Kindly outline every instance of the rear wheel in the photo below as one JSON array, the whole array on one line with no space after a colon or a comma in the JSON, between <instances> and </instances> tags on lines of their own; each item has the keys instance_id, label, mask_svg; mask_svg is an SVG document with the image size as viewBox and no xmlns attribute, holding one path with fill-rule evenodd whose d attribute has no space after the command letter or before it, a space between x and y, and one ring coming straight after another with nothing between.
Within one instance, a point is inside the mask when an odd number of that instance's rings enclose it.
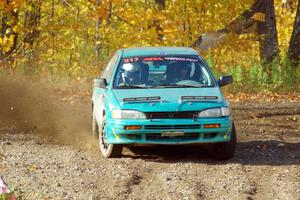
<instances>
[{"instance_id":1,"label":"rear wheel","mask_svg":"<svg viewBox=\"0 0 300 200\"><path fill-rule=\"evenodd\" d=\"M101 154L106 158L109 158L120 157L122 153L123 147L122 145L118 144L108 144L106 141L106 134L105 127L106 125L105 120L105 116L103 116L102 125L103 126L99 127L99 142Z\"/></svg>"},{"instance_id":2,"label":"rear wheel","mask_svg":"<svg viewBox=\"0 0 300 200\"><path fill-rule=\"evenodd\" d=\"M229 142L228 142L213 144L211 152L211 156L216 159L220 160L224 160L232 158L234 155L235 154L237 141L236 136L236 131L234 123L232 125L231 138Z\"/></svg>"}]
</instances>

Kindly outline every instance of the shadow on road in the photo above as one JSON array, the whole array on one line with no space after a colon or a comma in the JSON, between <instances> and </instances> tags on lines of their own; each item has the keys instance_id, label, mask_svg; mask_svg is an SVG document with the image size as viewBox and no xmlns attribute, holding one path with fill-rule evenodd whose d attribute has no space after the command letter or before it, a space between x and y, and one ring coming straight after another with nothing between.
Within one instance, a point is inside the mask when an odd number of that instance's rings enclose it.
<instances>
[{"instance_id":1,"label":"shadow on road","mask_svg":"<svg viewBox=\"0 0 300 200\"><path fill-rule=\"evenodd\" d=\"M130 150L135 154L125 155L125 157L129 157L133 159L144 159L151 162L163 162L167 163L184 162L201 163L212 164L216 164L239 163L245 165L269 165L273 166L288 165L300 165L300 142L296 143L285 142L273 140L269 140L267 141L255 141L239 142L238 144L236 153L234 158L224 161L220 161L212 159L209 155L210 153L208 146L164 146L142 147L131 147Z\"/></svg>"}]
</instances>

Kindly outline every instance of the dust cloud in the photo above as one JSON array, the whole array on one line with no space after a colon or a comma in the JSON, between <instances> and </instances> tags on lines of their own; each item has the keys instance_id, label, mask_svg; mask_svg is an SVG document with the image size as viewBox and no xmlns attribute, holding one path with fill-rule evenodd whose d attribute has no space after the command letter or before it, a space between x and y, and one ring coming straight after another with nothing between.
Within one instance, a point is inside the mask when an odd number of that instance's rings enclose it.
<instances>
[{"instance_id":1,"label":"dust cloud","mask_svg":"<svg viewBox=\"0 0 300 200\"><path fill-rule=\"evenodd\" d=\"M24 78L12 76L4 76L0 75L0 127L14 127L24 133L28 133L28 132L44 136L58 143L69 144L85 148L89 148L96 145L97 141L91 134L90 125L90 115L89 104L87 99L72 105L68 102L60 101L65 96L55 94L51 88L44 83L25 80Z\"/></svg>"}]
</instances>

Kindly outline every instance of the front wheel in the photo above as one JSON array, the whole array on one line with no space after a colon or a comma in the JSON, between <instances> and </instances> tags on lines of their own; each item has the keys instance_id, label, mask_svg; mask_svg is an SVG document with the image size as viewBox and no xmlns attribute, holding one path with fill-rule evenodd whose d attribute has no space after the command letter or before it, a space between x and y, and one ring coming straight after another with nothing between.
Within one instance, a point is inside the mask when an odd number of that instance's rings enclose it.
<instances>
[{"instance_id":1,"label":"front wheel","mask_svg":"<svg viewBox=\"0 0 300 200\"><path fill-rule=\"evenodd\" d=\"M92 115L92 134L94 137L98 137L99 133L98 130L99 132L99 128L95 117L93 113Z\"/></svg>"},{"instance_id":2,"label":"front wheel","mask_svg":"<svg viewBox=\"0 0 300 200\"><path fill-rule=\"evenodd\" d=\"M234 155L235 154L237 141L236 136L236 131L234 123L232 123L232 125L231 138L229 142L225 142L221 143L213 144L211 152L212 154L211 156L216 159L220 160L224 160L232 158Z\"/></svg>"},{"instance_id":3,"label":"front wheel","mask_svg":"<svg viewBox=\"0 0 300 200\"><path fill-rule=\"evenodd\" d=\"M99 127L99 142L101 154L106 158L109 158L120 157L122 153L123 147L122 145L118 144L108 144L106 141L106 136L105 125L106 127L105 120L105 116L103 116L102 125L103 126Z\"/></svg>"}]
</instances>

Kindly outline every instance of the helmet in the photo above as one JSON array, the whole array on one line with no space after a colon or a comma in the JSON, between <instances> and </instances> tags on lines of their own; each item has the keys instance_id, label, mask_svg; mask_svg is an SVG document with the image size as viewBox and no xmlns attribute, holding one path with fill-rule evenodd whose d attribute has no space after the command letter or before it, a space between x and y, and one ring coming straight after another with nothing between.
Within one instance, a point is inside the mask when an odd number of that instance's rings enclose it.
<instances>
[{"instance_id":1,"label":"helmet","mask_svg":"<svg viewBox=\"0 0 300 200\"><path fill-rule=\"evenodd\" d=\"M129 72L133 73L138 71L140 70L140 66L136 63L127 63L123 64L122 68L125 72Z\"/></svg>"},{"instance_id":2,"label":"helmet","mask_svg":"<svg viewBox=\"0 0 300 200\"><path fill-rule=\"evenodd\" d=\"M137 63L125 63L124 65L123 63L122 69L124 70L123 75L127 78L132 81L137 79L139 75L138 76L138 72L139 72L141 68L139 64Z\"/></svg>"}]
</instances>

